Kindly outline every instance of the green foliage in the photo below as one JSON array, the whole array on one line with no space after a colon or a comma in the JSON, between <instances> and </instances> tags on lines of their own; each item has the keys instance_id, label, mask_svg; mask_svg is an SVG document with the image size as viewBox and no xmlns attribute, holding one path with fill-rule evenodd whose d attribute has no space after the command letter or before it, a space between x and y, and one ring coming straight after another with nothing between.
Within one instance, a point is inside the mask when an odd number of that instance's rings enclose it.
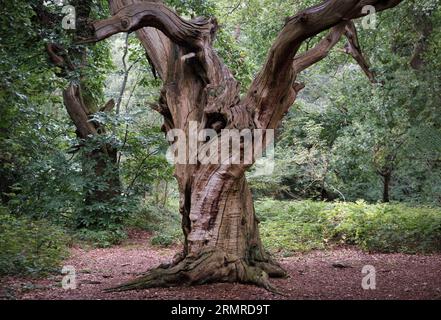
<instances>
[{"instance_id":1,"label":"green foliage","mask_svg":"<svg viewBox=\"0 0 441 320\"><path fill-rule=\"evenodd\" d=\"M323 217L320 214L323 204L319 202L286 202L267 199L261 201L256 201L256 213L261 221L260 228L261 235L265 248L274 251L278 251L285 255L291 252L301 252L325 248L325 244L323 236L325 226Z\"/></svg>"},{"instance_id":2,"label":"green foliage","mask_svg":"<svg viewBox=\"0 0 441 320\"><path fill-rule=\"evenodd\" d=\"M169 246L177 243L182 240L182 231L180 227L180 217L176 210L172 210L167 207L151 202L147 202L142 206L138 212L134 212L129 218L125 224L129 227L133 227L151 232L154 234L150 241L152 245Z\"/></svg>"},{"instance_id":3,"label":"green foliage","mask_svg":"<svg viewBox=\"0 0 441 320\"><path fill-rule=\"evenodd\" d=\"M274 179L266 177L251 182L258 196L274 196L287 199L318 199L355 201L360 198L373 203L383 199L385 173L391 173L390 198L396 201L423 204L441 205L438 180L441 176L440 153L441 129L439 107L441 100L435 87L440 85L439 73L435 67L440 61L441 47L439 40L440 28L440 8L436 1L406 1L394 10L381 13L377 30L365 30L358 28L364 53L381 83L371 84L357 65L337 50L332 50L329 57L302 73L298 79L307 85L283 122L276 146L276 168ZM421 24L430 22L434 28L427 40L427 49L423 67L419 70L412 69L410 65L414 52L415 42L421 41ZM313 38L311 45L318 40Z\"/></svg>"},{"instance_id":4,"label":"green foliage","mask_svg":"<svg viewBox=\"0 0 441 320\"><path fill-rule=\"evenodd\" d=\"M81 211L76 213L75 221L80 228L85 228L96 231L104 230L102 231L117 232L122 226L123 222L131 212L137 208L136 201L135 199L128 199L122 196L114 196L111 200L105 201L95 201L90 204L84 205Z\"/></svg>"},{"instance_id":5,"label":"green foliage","mask_svg":"<svg viewBox=\"0 0 441 320\"><path fill-rule=\"evenodd\" d=\"M215 15L215 1L211 0L168 0L164 2L166 2L170 7L174 8L179 15L191 18L200 16L209 17Z\"/></svg>"},{"instance_id":6,"label":"green foliage","mask_svg":"<svg viewBox=\"0 0 441 320\"><path fill-rule=\"evenodd\" d=\"M107 248L116 245L121 244L122 241L127 238L127 234L123 230L119 229L111 230L100 230L88 229L84 228L79 230L74 233L74 238L80 241L98 248Z\"/></svg>"},{"instance_id":7,"label":"green foliage","mask_svg":"<svg viewBox=\"0 0 441 320\"><path fill-rule=\"evenodd\" d=\"M173 229L168 228L159 233L158 233L153 237L152 237L150 241L152 245L167 247L177 243L177 241L179 238L180 234L176 234L178 233Z\"/></svg>"},{"instance_id":8,"label":"green foliage","mask_svg":"<svg viewBox=\"0 0 441 320\"><path fill-rule=\"evenodd\" d=\"M355 203L333 203L306 201L287 202L266 199L256 203L256 210L261 221L261 234L265 246L271 250L287 254L327 248L331 246L342 244L355 245L367 251L391 253L395 252L414 253L422 253L439 252L441 248L441 210L427 207L412 207L400 204L380 204L370 205L363 201L359 201Z\"/></svg>"},{"instance_id":9,"label":"green foliage","mask_svg":"<svg viewBox=\"0 0 441 320\"><path fill-rule=\"evenodd\" d=\"M251 58L230 33L223 29L221 29L218 34L215 45L219 55L230 69L235 77L241 85L242 92L246 92L254 77L255 72L257 68L256 64L254 64Z\"/></svg>"},{"instance_id":10,"label":"green foliage","mask_svg":"<svg viewBox=\"0 0 441 320\"><path fill-rule=\"evenodd\" d=\"M73 43L73 33L62 29L61 22L51 21L42 23L36 14L37 2L21 1L9 2L4 5L5 13L0 19L0 29L6 33L1 37L0 54L0 105L0 173L1 177L0 194L4 203L7 203L12 213L38 219L45 219L65 227L73 228L76 214L82 210L84 184L81 160L73 154L68 154L69 148L81 144L75 138L75 134L64 107L61 92L67 85L67 81L83 82L83 91L85 103L100 106L104 100L103 84L107 73L112 67L107 43L84 47ZM87 64L86 68L61 76L60 70L52 65L45 50L45 45L50 42L56 42L69 52L73 65ZM61 7L52 1L46 1L42 8L55 16L61 14ZM100 1L91 1L90 18L98 18L103 12ZM88 61L83 61L82 50L87 50Z\"/></svg>"},{"instance_id":11,"label":"green foliage","mask_svg":"<svg viewBox=\"0 0 441 320\"><path fill-rule=\"evenodd\" d=\"M356 203L342 204L336 205L333 209L325 212L327 220L332 222L330 225L335 227L332 233L333 238L348 243L354 243L366 250L372 251L389 252L422 253L439 252L441 249L441 210L427 207L411 207L400 204L390 205L381 204L375 205L367 205L363 200Z\"/></svg>"},{"instance_id":12,"label":"green foliage","mask_svg":"<svg viewBox=\"0 0 441 320\"><path fill-rule=\"evenodd\" d=\"M29 274L36 275L56 270L61 262L67 255L67 251L66 244L68 239L61 229L49 224L43 220L34 220L24 217L19 218L12 215L4 208L0 206L0 274Z\"/></svg>"},{"instance_id":13,"label":"green foliage","mask_svg":"<svg viewBox=\"0 0 441 320\"><path fill-rule=\"evenodd\" d=\"M8 202L11 212L36 218L47 218L55 222L63 224L79 203L79 179L75 164L71 162L64 151L69 144L69 137L63 136L67 126L65 121L58 121L52 118L47 118L45 114L32 107L28 108L17 121L14 128L14 135L0 141L0 147L6 152L2 153L6 161L0 163L5 171L5 176L11 176L12 180L8 189L2 189L3 195Z\"/></svg>"}]
</instances>

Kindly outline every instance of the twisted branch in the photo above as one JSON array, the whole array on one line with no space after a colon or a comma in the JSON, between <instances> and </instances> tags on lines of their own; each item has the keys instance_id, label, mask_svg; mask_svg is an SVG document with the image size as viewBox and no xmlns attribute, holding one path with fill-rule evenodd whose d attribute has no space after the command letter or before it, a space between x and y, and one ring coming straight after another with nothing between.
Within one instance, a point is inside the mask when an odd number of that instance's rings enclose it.
<instances>
[{"instance_id":1,"label":"twisted branch","mask_svg":"<svg viewBox=\"0 0 441 320\"><path fill-rule=\"evenodd\" d=\"M95 32L95 38L89 40L96 42L107 38L115 34L122 32L130 32L138 30L145 27L152 27L161 31L175 43L183 47L197 50L202 48L204 40L212 37L218 27L215 19L197 19L189 21L183 19L174 12L161 3L149 2L142 2L125 6L112 17L108 19L97 21L92 24Z\"/></svg>"}]
</instances>

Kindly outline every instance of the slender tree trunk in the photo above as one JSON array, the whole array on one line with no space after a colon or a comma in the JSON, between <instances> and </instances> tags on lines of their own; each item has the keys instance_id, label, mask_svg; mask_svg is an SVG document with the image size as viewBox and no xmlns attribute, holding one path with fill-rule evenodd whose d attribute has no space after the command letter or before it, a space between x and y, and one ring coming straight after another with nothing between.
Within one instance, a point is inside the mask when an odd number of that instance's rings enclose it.
<instances>
[{"instance_id":1,"label":"slender tree trunk","mask_svg":"<svg viewBox=\"0 0 441 320\"><path fill-rule=\"evenodd\" d=\"M383 177L383 202L385 203L389 203L390 201L390 187L392 175L389 171L388 173L384 174Z\"/></svg>"},{"instance_id":2,"label":"slender tree trunk","mask_svg":"<svg viewBox=\"0 0 441 320\"><path fill-rule=\"evenodd\" d=\"M11 193L11 188L14 183L15 174L8 168L12 167L12 157L2 150L0 150L0 164L0 200L2 204L7 204L10 199L9 193Z\"/></svg>"},{"instance_id":3,"label":"slender tree trunk","mask_svg":"<svg viewBox=\"0 0 441 320\"><path fill-rule=\"evenodd\" d=\"M6 126L0 128L0 203L7 204L10 198L7 194L11 192L11 187L14 183L15 177L14 171L9 168L13 168L13 155L7 151L6 145L4 143L9 137L9 131ZM2 114L2 110L0 110L0 117L5 115ZM7 116L6 118L8 121L9 119ZM9 121L6 122L9 123Z\"/></svg>"},{"instance_id":4,"label":"slender tree trunk","mask_svg":"<svg viewBox=\"0 0 441 320\"><path fill-rule=\"evenodd\" d=\"M168 200L168 181L165 181L164 194L163 203L163 207L166 207Z\"/></svg>"}]
</instances>

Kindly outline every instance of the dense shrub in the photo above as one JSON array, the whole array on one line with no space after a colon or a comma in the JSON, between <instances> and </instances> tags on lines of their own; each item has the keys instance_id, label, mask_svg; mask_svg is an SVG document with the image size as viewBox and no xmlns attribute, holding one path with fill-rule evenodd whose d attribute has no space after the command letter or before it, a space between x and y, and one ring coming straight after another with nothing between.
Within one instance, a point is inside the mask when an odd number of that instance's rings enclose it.
<instances>
[{"instance_id":1,"label":"dense shrub","mask_svg":"<svg viewBox=\"0 0 441 320\"><path fill-rule=\"evenodd\" d=\"M256 211L261 221L260 228L262 239L266 248L272 250L282 251L284 253L289 253L293 251L306 251L314 249L323 249L325 244L323 236L325 224L323 224L324 218L319 214L323 206L321 202L286 202L266 199L263 201L256 201Z\"/></svg>"},{"instance_id":2,"label":"dense shrub","mask_svg":"<svg viewBox=\"0 0 441 320\"><path fill-rule=\"evenodd\" d=\"M334 239L357 244L362 248L370 251L415 253L420 252L424 253L429 252L441 251L441 210L427 207L411 207L401 204L388 205L386 204L368 205L364 202L360 201L356 203L335 204L332 209L326 208L324 212L330 225L330 233Z\"/></svg>"},{"instance_id":3,"label":"dense shrub","mask_svg":"<svg viewBox=\"0 0 441 320\"><path fill-rule=\"evenodd\" d=\"M53 226L44 221L36 221L23 217L16 217L8 213L5 209L0 207L0 274L32 274L34 275L54 271L59 265L63 258L67 257L67 247L66 249L67 238L61 229Z\"/></svg>"},{"instance_id":4,"label":"dense shrub","mask_svg":"<svg viewBox=\"0 0 441 320\"><path fill-rule=\"evenodd\" d=\"M107 248L121 243L125 239L127 238L127 234L123 230L118 228L113 230L101 230L85 229L81 229L75 232L74 236L78 240L99 248Z\"/></svg>"},{"instance_id":5,"label":"dense shrub","mask_svg":"<svg viewBox=\"0 0 441 320\"><path fill-rule=\"evenodd\" d=\"M262 238L266 247L271 250L289 254L294 251L307 251L317 249L323 249L331 245L340 244L354 244L367 251L386 252L425 253L441 251L441 210L427 207L411 207L401 204L383 204L369 205L362 201L354 203L333 203L306 201L289 202L267 200L256 202L256 210L262 222L261 227Z\"/></svg>"},{"instance_id":6,"label":"dense shrub","mask_svg":"<svg viewBox=\"0 0 441 320\"><path fill-rule=\"evenodd\" d=\"M180 225L180 218L176 204L172 205L172 209L150 202L143 205L139 211L132 213L126 223L127 227L132 227L151 232L153 233L153 237L151 239L151 245L169 246L178 243L182 238L182 231Z\"/></svg>"}]
</instances>

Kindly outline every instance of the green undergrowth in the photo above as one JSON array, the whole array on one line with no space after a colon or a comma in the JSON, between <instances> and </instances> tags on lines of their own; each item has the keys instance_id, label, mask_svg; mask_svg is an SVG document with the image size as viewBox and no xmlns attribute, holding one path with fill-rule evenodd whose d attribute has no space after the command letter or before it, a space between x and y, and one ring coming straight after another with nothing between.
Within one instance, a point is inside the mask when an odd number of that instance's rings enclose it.
<instances>
[{"instance_id":1,"label":"green undergrowth","mask_svg":"<svg viewBox=\"0 0 441 320\"><path fill-rule=\"evenodd\" d=\"M5 208L0 207L0 275L11 275L16 274L35 275L39 275L57 271L62 260L67 257L68 253L67 245L69 241L69 238L62 229L43 220L35 220L25 217L17 217L8 213Z\"/></svg>"},{"instance_id":2,"label":"green undergrowth","mask_svg":"<svg viewBox=\"0 0 441 320\"><path fill-rule=\"evenodd\" d=\"M355 245L366 251L390 253L398 252L407 253L429 253L441 251L441 209L426 207L413 207L402 204L368 204L362 200L355 203L332 203L308 201L278 201L266 199L261 201L256 201L256 210L261 222L260 228L263 241L267 249L289 255L293 252L304 252L317 249L325 249L331 246L340 244Z\"/></svg>"},{"instance_id":3,"label":"green undergrowth","mask_svg":"<svg viewBox=\"0 0 441 320\"><path fill-rule=\"evenodd\" d=\"M182 239L183 235L180 226L180 217L177 206L175 204L164 206L151 203L145 203L140 209L140 210L132 214L126 222L126 226L152 232L153 236L150 241L152 245L155 245L167 247L179 243Z\"/></svg>"}]
</instances>

